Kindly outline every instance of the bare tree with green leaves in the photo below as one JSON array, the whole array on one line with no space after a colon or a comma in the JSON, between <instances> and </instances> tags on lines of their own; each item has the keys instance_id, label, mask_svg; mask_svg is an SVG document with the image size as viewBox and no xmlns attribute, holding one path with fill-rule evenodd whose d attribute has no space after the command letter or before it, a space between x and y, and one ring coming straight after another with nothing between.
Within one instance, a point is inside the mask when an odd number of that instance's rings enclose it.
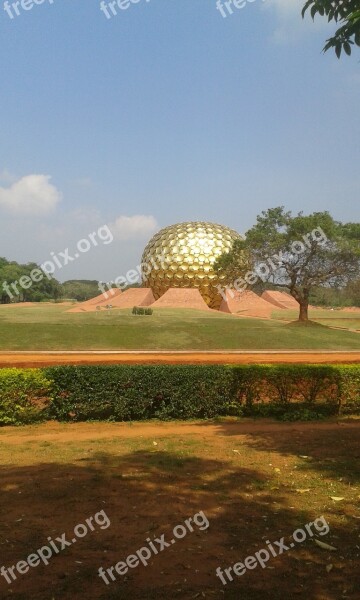
<instances>
[{"instance_id":1,"label":"bare tree with green leaves","mask_svg":"<svg viewBox=\"0 0 360 600\"><path fill-rule=\"evenodd\" d=\"M293 215L282 207L276 207L263 212L257 218L257 223L247 232L244 240L236 240L230 252L219 257L214 267L224 274L229 287L241 291L236 283L235 274L244 275L244 256L247 256L252 266L252 277L248 278L249 282L254 280L254 274L274 287L286 288L299 305L299 321L305 323L309 320L308 313L310 294L314 288L325 287L343 287L360 276L360 224L343 224L334 220L328 212L316 212L306 216L301 213Z\"/></svg>"}]
</instances>

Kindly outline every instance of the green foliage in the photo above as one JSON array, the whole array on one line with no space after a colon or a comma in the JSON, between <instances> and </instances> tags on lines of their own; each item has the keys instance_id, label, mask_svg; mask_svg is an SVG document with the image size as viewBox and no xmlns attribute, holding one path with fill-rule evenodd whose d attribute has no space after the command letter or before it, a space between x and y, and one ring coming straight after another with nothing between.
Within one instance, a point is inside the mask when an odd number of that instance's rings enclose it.
<instances>
[{"instance_id":1,"label":"green foliage","mask_svg":"<svg viewBox=\"0 0 360 600\"><path fill-rule=\"evenodd\" d=\"M302 403L310 406L318 402L325 402L335 407L339 406L339 391L340 379L338 367L325 365L252 365L234 367L234 393L239 401L246 406L247 414L251 414L256 406L266 403L268 406L279 405L281 412L292 402L298 405Z\"/></svg>"},{"instance_id":2,"label":"green foliage","mask_svg":"<svg viewBox=\"0 0 360 600\"><path fill-rule=\"evenodd\" d=\"M299 418L299 414L305 419L337 414L341 408L342 412L360 412L360 366L305 365L183 366L121 366L79 367L57 367L46 369L46 376L54 382L54 399L50 411L51 417L61 420L109 419L118 421L151 419L155 418L163 420L176 419L209 418L226 415L245 416L270 416L278 418Z\"/></svg>"},{"instance_id":3,"label":"green foliage","mask_svg":"<svg viewBox=\"0 0 360 600\"><path fill-rule=\"evenodd\" d=\"M21 277L30 277L30 273L34 270L38 270L41 268L35 263L20 264L14 261L10 262L4 258L0 258L0 303L21 302L25 301L34 302L39 302L43 300L58 300L62 295L62 287L60 283L52 277L49 279L45 274L41 281L32 281L30 288L24 289L18 284L15 289L11 287L11 283L18 283ZM6 291L6 285L10 286L9 290L11 295Z\"/></svg>"},{"instance_id":4,"label":"green foliage","mask_svg":"<svg viewBox=\"0 0 360 600\"><path fill-rule=\"evenodd\" d=\"M340 412L343 414L359 413L360 405L360 368L346 365L338 366L339 376L339 396Z\"/></svg>"},{"instance_id":5,"label":"green foliage","mask_svg":"<svg viewBox=\"0 0 360 600\"><path fill-rule=\"evenodd\" d=\"M153 313L153 309L144 307L140 307L134 306L132 310L132 314L137 315L152 315Z\"/></svg>"},{"instance_id":6,"label":"green foliage","mask_svg":"<svg viewBox=\"0 0 360 600\"><path fill-rule=\"evenodd\" d=\"M58 300L65 297L81 301L87 300L99 295L99 291L98 282L94 280L70 280L61 284L53 277L48 278L45 273L41 281L36 281L32 280L31 286L27 289L23 288L18 284L15 289L10 284L19 282L20 278L25 276L29 277L32 270L39 270L40 266L35 263L20 264L14 261L10 262L6 259L0 257L0 303L21 302L27 301L32 302L38 302L50 300ZM10 297L3 284L10 286L9 288L11 295Z\"/></svg>"},{"instance_id":7,"label":"green foliage","mask_svg":"<svg viewBox=\"0 0 360 600\"><path fill-rule=\"evenodd\" d=\"M220 255L216 260L214 264L214 268L218 275L223 277L226 282L232 282L236 280L241 276L244 277L253 267L253 261L245 239L236 239L233 243L231 251Z\"/></svg>"},{"instance_id":8,"label":"green foliage","mask_svg":"<svg viewBox=\"0 0 360 600\"><path fill-rule=\"evenodd\" d=\"M340 58L342 50L349 56L351 55L352 47L354 45L360 46L360 0L307 0L302 11L303 18L309 9L313 20L318 13L322 17L326 16L329 22L334 21L341 24L334 36L328 39L323 51L325 52L331 48L334 48L337 57Z\"/></svg>"},{"instance_id":9,"label":"green foliage","mask_svg":"<svg viewBox=\"0 0 360 600\"><path fill-rule=\"evenodd\" d=\"M314 287L310 294L310 304L314 306L321 307L341 308L346 307L353 307L360 306L360 278L351 282L346 287Z\"/></svg>"},{"instance_id":10,"label":"green foliage","mask_svg":"<svg viewBox=\"0 0 360 600\"><path fill-rule=\"evenodd\" d=\"M100 291L99 292L98 281L94 280L68 280L62 284L62 297L67 298L74 299L80 302L93 298L99 295Z\"/></svg>"},{"instance_id":11,"label":"green foliage","mask_svg":"<svg viewBox=\"0 0 360 600\"><path fill-rule=\"evenodd\" d=\"M307 321L310 294L314 288L343 287L358 279L360 275L360 225L356 223L343 224L334 220L328 212L316 212L306 216L301 213L295 215L285 211L284 207L277 207L262 212L257 218L257 222L246 234L246 240L235 243L229 253L220 257L215 268L224 270L226 282L240 291L260 281L270 283L273 287L282 289L285 287L300 305L299 321ZM244 253L249 257L253 273L251 278L240 278L236 280L231 277L236 270L243 275Z\"/></svg>"},{"instance_id":12,"label":"green foliage","mask_svg":"<svg viewBox=\"0 0 360 600\"><path fill-rule=\"evenodd\" d=\"M235 366L217 365L163 366L117 365L113 366L65 366L42 369L0 369L0 425L25 424L51 418L61 421L107 420L112 421L192 419L208 419L222 416L269 417L285 420L312 420L338 414L360 414L360 365L337 366L327 365L249 365Z\"/></svg>"},{"instance_id":13,"label":"green foliage","mask_svg":"<svg viewBox=\"0 0 360 600\"><path fill-rule=\"evenodd\" d=\"M300 409L284 412L279 418L279 420L284 421L288 421L292 422L299 421L309 421L320 420L326 417L319 412L317 412L308 408L298 408Z\"/></svg>"},{"instance_id":14,"label":"green foliage","mask_svg":"<svg viewBox=\"0 0 360 600\"><path fill-rule=\"evenodd\" d=\"M47 378L45 373L39 369L13 369L0 369L0 425L10 425L31 423L40 421L45 419L47 415L47 408L51 398L50 390L52 386L52 382Z\"/></svg>"},{"instance_id":15,"label":"green foliage","mask_svg":"<svg viewBox=\"0 0 360 600\"><path fill-rule=\"evenodd\" d=\"M155 418L164 420L173 419L208 418L226 414L225 405L231 400L232 377L232 369L220 366L123 366L73 367L58 367L46 369L46 375L53 380L56 392L50 413L53 418L63 420L109 419L118 421L150 419Z\"/></svg>"}]
</instances>

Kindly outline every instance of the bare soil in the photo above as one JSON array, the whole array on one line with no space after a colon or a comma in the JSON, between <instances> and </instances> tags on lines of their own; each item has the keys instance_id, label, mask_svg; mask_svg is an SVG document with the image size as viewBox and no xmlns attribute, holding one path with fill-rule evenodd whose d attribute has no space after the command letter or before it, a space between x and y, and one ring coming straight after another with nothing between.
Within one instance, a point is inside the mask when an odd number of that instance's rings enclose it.
<instances>
[{"instance_id":1,"label":"bare soil","mask_svg":"<svg viewBox=\"0 0 360 600\"><path fill-rule=\"evenodd\" d=\"M0 597L15 600L124 600L217 598L255 600L301 599L306 600L358 600L360 585L360 435L360 421L299 424L248 421L232 423L224 422L115 424L97 423L71 424L48 423L38 426L0 429L0 527L1 565L12 566L63 533L72 541L75 527L103 509L112 523L106 530L98 527L50 559L49 565L33 567L10 585L0 576ZM326 536L317 535L318 539L337 548L334 552L320 547L310 538L269 561L265 570L259 566L223 586L215 572L218 566L225 569L266 547L266 540L274 542L283 537L289 547L293 531L323 516L331 529ZM144 546L147 538L153 539L164 534L167 541L172 540L174 528L200 511L204 512L210 524L203 532L198 528L151 558L147 567L140 565L107 586L98 575L99 567L109 568Z\"/></svg>"},{"instance_id":2,"label":"bare soil","mask_svg":"<svg viewBox=\"0 0 360 600\"><path fill-rule=\"evenodd\" d=\"M17 352L0 352L0 368L7 367L40 367L69 364L82 365L95 364L99 365L112 364L270 364L293 363L312 364L316 363L337 364L360 363L360 352L355 351L349 352L333 352L321 351L315 352L291 351L223 352L153 352L149 351L117 352L96 351L90 352Z\"/></svg>"}]
</instances>

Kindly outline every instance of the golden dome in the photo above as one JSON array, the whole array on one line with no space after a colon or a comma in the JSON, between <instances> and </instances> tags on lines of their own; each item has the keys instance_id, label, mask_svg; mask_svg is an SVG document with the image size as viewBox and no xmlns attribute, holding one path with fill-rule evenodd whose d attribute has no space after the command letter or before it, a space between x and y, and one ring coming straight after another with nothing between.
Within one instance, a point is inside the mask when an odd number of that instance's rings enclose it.
<instances>
[{"instance_id":1,"label":"golden dome","mask_svg":"<svg viewBox=\"0 0 360 600\"><path fill-rule=\"evenodd\" d=\"M230 250L235 240L241 238L237 232L225 226L207 222L185 222L166 227L154 235L145 248L142 257L142 278L143 286L151 288L156 300L162 296L168 289L176 287L183 288L189 287L198 288L206 303L212 308L219 309L221 301L216 285L224 285L224 276L214 270L213 266L215 261L222 254Z\"/></svg>"}]
</instances>

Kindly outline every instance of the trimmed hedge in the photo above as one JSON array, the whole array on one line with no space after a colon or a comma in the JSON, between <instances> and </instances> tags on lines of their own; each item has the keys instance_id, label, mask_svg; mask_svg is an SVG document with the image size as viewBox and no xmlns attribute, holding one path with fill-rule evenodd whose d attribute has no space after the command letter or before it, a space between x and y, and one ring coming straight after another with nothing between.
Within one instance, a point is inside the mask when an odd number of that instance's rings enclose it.
<instances>
[{"instance_id":1,"label":"trimmed hedge","mask_svg":"<svg viewBox=\"0 0 360 600\"><path fill-rule=\"evenodd\" d=\"M151 315L153 314L153 310L152 308L140 307L134 306L132 310L132 314L135 315Z\"/></svg>"},{"instance_id":2,"label":"trimmed hedge","mask_svg":"<svg viewBox=\"0 0 360 600\"><path fill-rule=\"evenodd\" d=\"M63 366L40 369L0 369L0 425L34 422L50 418L62 421L106 420L121 421L156 419L166 420L177 419L206 419L225 415L274 417L284 420L309 420L337 414L360 414L360 365L253 365L231 366L222 365L196 366L139 366L118 365L114 366Z\"/></svg>"},{"instance_id":3,"label":"trimmed hedge","mask_svg":"<svg viewBox=\"0 0 360 600\"><path fill-rule=\"evenodd\" d=\"M47 376L53 380L56 388L56 396L51 407L51 416L56 419L67 420L69 412L73 414L72 420L109 419L118 421L131 420L144 420L154 418L165 420L174 419L209 418L224 413L224 407L231 396L232 382L232 369L216 366L122 366L57 367L46 369Z\"/></svg>"},{"instance_id":4,"label":"trimmed hedge","mask_svg":"<svg viewBox=\"0 0 360 600\"><path fill-rule=\"evenodd\" d=\"M42 421L47 417L47 410L52 398L51 391L53 387L53 383L42 370L36 369L23 369L0 369L0 425L24 424Z\"/></svg>"}]
</instances>

